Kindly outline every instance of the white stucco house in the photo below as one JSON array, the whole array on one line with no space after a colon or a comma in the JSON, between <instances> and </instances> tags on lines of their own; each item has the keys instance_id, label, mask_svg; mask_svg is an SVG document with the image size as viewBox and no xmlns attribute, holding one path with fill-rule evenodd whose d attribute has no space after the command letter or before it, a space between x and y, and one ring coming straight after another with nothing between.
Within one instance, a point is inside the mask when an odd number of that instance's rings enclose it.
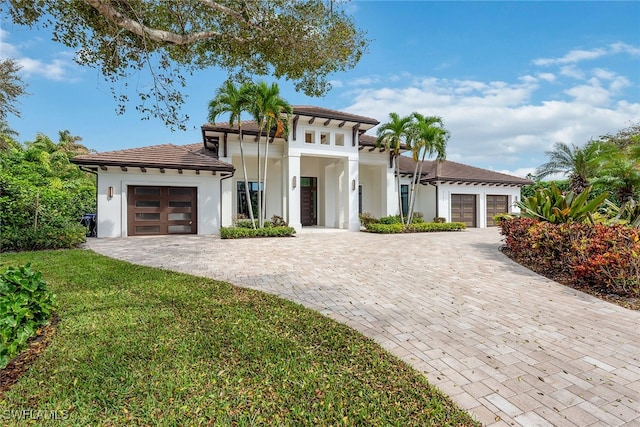
<instances>
[{"instance_id":1,"label":"white stucco house","mask_svg":"<svg viewBox=\"0 0 640 427\"><path fill-rule=\"evenodd\" d=\"M226 123L203 125L201 143L179 146L167 144L77 156L72 162L97 174L97 234L98 238L162 234L217 234L221 226L230 226L238 215L247 213L238 132ZM369 213L376 217L398 214L397 191L401 192L404 204L408 202L409 185L414 168L413 159L400 157L401 188L397 189L392 158L384 148L376 147L376 138L364 133L378 124L377 119L317 107L294 106L287 138L272 137L269 144L268 161L266 219L278 214L297 230L307 227L322 227L360 231L359 213ZM502 212L515 212L521 186L533 183L529 180L448 161L440 162L427 161L424 166L416 202L416 211L422 212L426 220L442 216L448 221L463 221L470 227L493 227L492 215ZM257 190L257 129L254 122L243 122L245 156L252 199Z\"/></svg>"}]
</instances>

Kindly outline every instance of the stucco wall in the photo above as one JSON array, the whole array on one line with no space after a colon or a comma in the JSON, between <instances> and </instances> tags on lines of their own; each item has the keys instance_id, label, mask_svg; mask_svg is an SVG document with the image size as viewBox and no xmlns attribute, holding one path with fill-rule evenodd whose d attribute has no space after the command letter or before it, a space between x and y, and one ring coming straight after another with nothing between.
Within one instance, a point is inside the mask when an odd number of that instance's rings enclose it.
<instances>
[{"instance_id":1,"label":"stucco wall","mask_svg":"<svg viewBox=\"0 0 640 427\"><path fill-rule=\"evenodd\" d=\"M197 187L198 234L204 235L218 233L220 225L220 175L213 175L209 172L202 172L198 175L191 171L183 171L183 175L174 170L166 170L164 174L156 170L149 170L145 173L137 172L130 167L128 172L123 172L119 169L109 168L109 171L99 171L97 194L98 204L97 228L99 238L110 237L127 237L127 186L134 185ZM108 197L108 187L114 187L113 197ZM223 215L227 214L223 210Z\"/></svg>"},{"instance_id":2,"label":"stucco wall","mask_svg":"<svg viewBox=\"0 0 640 427\"><path fill-rule=\"evenodd\" d=\"M512 187L481 185L440 184L438 187L438 216L445 217L447 221L451 221L451 206L450 202L452 194L472 194L476 195L476 220L478 228L485 228L487 223L486 212L486 195L505 195L509 197L508 202L510 213L519 213L519 209L513 204L520 199L520 187Z\"/></svg>"}]
</instances>

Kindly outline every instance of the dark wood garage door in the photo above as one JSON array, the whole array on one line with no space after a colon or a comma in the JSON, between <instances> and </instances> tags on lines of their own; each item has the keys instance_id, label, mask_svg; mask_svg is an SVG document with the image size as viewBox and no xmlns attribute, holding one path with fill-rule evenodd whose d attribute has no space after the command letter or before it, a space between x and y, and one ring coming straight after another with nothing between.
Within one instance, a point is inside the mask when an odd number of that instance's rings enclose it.
<instances>
[{"instance_id":1,"label":"dark wood garage door","mask_svg":"<svg viewBox=\"0 0 640 427\"><path fill-rule=\"evenodd\" d=\"M493 218L496 215L502 213L508 213L509 209L508 204L508 196L502 195L486 195L486 217L487 227L497 226Z\"/></svg>"},{"instance_id":2,"label":"dark wood garage door","mask_svg":"<svg viewBox=\"0 0 640 427\"><path fill-rule=\"evenodd\" d=\"M146 235L197 234L197 189L192 187L130 186L128 186L128 235L133 236Z\"/></svg>"},{"instance_id":3,"label":"dark wood garage door","mask_svg":"<svg viewBox=\"0 0 640 427\"><path fill-rule=\"evenodd\" d=\"M464 222L469 227L476 227L476 195L462 194L451 194L451 222Z\"/></svg>"}]
</instances>

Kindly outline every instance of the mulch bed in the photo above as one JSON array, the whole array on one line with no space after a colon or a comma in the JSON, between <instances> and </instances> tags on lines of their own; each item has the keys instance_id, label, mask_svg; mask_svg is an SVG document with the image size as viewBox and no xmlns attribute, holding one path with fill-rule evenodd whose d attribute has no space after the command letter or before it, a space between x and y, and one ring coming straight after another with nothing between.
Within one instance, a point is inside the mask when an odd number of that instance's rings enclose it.
<instances>
[{"instance_id":1,"label":"mulch bed","mask_svg":"<svg viewBox=\"0 0 640 427\"><path fill-rule=\"evenodd\" d=\"M598 288L581 285L572 282L571 277L543 269L537 264L527 263L527 261L518 257L518 255L506 247L500 248L504 254L514 261L528 269L536 273L556 282L591 295L603 300L623 307L632 310L640 311L640 297L628 296L623 296L611 293L605 288Z\"/></svg>"},{"instance_id":2,"label":"mulch bed","mask_svg":"<svg viewBox=\"0 0 640 427\"><path fill-rule=\"evenodd\" d=\"M54 315L48 324L40 328L35 336L29 339L28 346L3 369L0 370L0 398L4 397L4 393L12 387L33 363L36 359L46 348L53 339L59 319L57 315Z\"/></svg>"}]
</instances>

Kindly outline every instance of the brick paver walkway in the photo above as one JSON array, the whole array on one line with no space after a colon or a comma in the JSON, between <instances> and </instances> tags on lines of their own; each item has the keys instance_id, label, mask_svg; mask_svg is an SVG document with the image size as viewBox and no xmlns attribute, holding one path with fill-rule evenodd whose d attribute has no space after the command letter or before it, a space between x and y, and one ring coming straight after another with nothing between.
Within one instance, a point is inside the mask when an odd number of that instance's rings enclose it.
<instances>
[{"instance_id":1,"label":"brick paver walkway","mask_svg":"<svg viewBox=\"0 0 640 427\"><path fill-rule=\"evenodd\" d=\"M600 426L640 425L640 314L605 302L553 282L532 273L509 260L499 250L501 238L496 229L473 229L457 233L390 235L345 232L303 233L294 238L272 239L222 240L213 236L182 236L91 240L88 245L96 252L131 262L225 280L238 285L276 294L321 312L364 333L426 375L430 381L486 425L559 426Z\"/></svg>"}]
</instances>

